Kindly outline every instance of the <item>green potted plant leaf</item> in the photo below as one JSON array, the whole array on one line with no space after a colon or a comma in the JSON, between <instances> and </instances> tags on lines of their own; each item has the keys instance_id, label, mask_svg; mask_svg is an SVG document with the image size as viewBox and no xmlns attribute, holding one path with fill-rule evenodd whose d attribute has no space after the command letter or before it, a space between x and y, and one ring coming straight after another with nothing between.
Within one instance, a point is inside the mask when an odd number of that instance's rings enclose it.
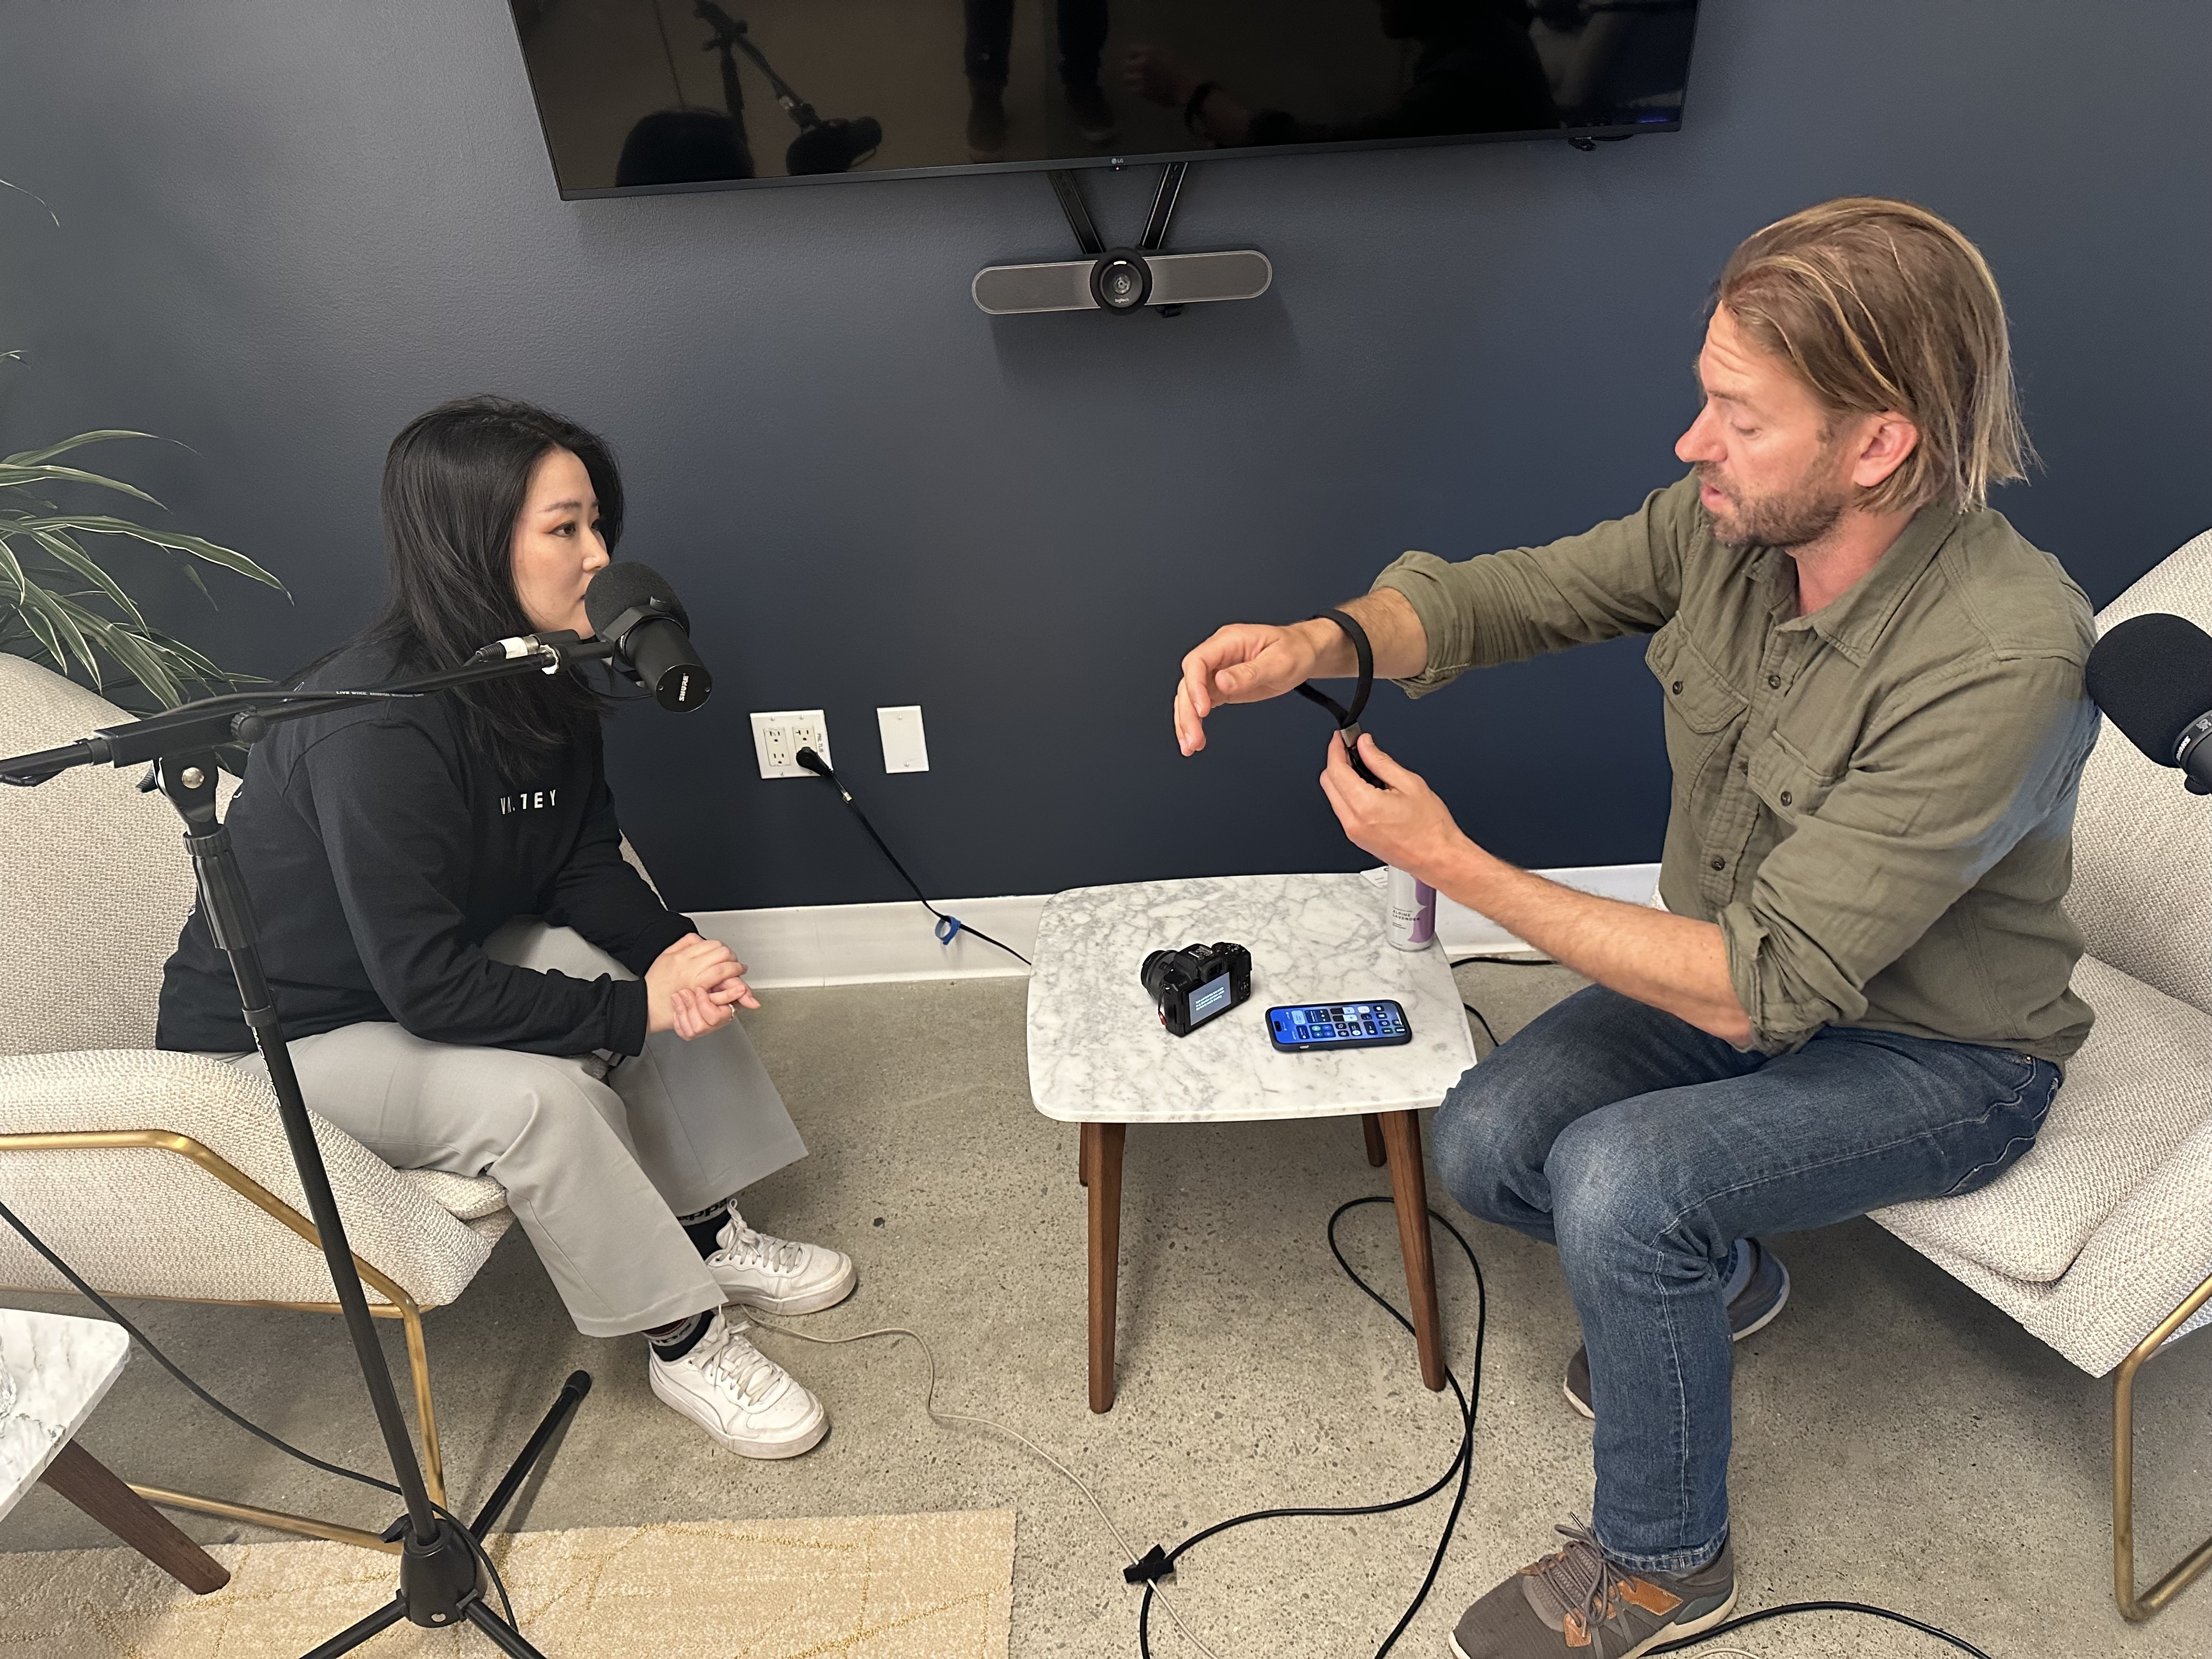
<instances>
[{"instance_id":1,"label":"green potted plant leaf","mask_svg":"<svg viewBox=\"0 0 2212 1659\"><path fill-rule=\"evenodd\" d=\"M0 457L0 647L81 679L111 701L140 714L172 707L258 678L226 671L193 647L152 625L136 602L91 552L87 538L121 537L161 550L178 561L198 589L213 603L196 566L204 561L289 594L280 580L244 554L195 536L150 527L112 514L64 511L50 491L97 489L160 507L152 495L126 482L63 462L60 459L88 445L153 435L115 428L82 433L47 446Z\"/></svg>"}]
</instances>

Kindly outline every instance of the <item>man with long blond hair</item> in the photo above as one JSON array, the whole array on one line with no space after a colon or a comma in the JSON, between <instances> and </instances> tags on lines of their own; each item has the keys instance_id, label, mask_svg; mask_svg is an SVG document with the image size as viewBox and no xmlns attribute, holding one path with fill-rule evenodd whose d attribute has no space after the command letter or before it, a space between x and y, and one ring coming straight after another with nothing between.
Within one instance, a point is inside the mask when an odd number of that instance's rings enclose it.
<instances>
[{"instance_id":1,"label":"man with long blond hair","mask_svg":"<svg viewBox=\"0 0 2212 1659\"><path fill-rule=\"evenodd\" d=\"M1533 1022L1463 1078L1437 1110L1432 1147L1444 1184L1470 1212L1556 1245L1585 1340L1565 1369L1567 1399L1596 1423L1592 1521L1559 1528L1565 1544L1474 1602L1451 1638L1459 1659L1628 1659L1723 1621L1737 1594L1727 1491L1733 1346L1781 1312L1790 1279L1761 1237L1985 1186L2032 1146L2092 1012L2069 987L2081 942L2063 913L2076 783L2098 726L2081 679L2094 627L2079 587L1985 502L2026 461L2000 295L1980 252L1953 226L1909 203L1856 197L1808 208L1749 237L1723 270L1697 368L1703 404L1675 450L1692 471L1625 518L1555 543L1454 562L1408 552L1346 609L1370 636L1376 670L1419 696L1468 671L1621 635L1648 634L1674 782L1656 908L1581 894L1504 864L1471 841L1426 783L1362 738L1370 787L1333 738L1321 784L1354 843L1498 922L1594 982ZM1280 695L1310 677L1352 672L1353 648L1334 622L1224 627L1185 658L1175 708L1182 750L1195 753L1214 708Z\"/></svg>"}]
</instances>

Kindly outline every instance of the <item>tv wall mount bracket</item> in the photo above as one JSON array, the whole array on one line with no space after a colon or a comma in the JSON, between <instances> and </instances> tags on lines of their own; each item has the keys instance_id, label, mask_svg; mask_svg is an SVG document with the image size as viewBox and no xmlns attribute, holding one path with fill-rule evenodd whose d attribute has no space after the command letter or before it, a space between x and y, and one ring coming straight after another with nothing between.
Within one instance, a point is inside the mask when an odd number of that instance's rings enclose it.
<instances>
[{"instance_id":1,"label":"tv wall mount bracket","mask_svg":"<svg viewBox=\"0 0 2212 1659\"><path fill-rule=\"evenodd\" d=\"M1176 316L1188 304L1259 297L1271 286L1273 268L1265 254L1251 249L1194 253L1163 252L1188 163L1166 163L1142 233L1135 246L1107 246L1072 169L1053 169L1046 173L1084 258L1078 260L990 266L977 273L970 289L978 308L994 316L1061 311L1097 310L1126 316L1150 306L1164 317Z\"/></svg>"}]
</instances>

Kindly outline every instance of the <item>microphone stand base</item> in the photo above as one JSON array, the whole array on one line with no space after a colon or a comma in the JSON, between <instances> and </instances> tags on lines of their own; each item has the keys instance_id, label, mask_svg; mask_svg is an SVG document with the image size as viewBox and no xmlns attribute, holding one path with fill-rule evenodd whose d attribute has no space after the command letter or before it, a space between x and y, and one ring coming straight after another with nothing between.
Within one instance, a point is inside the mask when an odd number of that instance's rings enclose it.
<instances>
[{"instance_id":1,"label":"microphone stand base","mask_svg":"<svg viewBox=\"0 0 2212 1659\"><path fill-rule=\"evenodd\" d=\"M473 1626L500 1650L518 1659L543 1659L543 1656L486 1602L471 1536L479 1545L515 1493L552 1453L556 1438L592 1387L591 1375L580 1370L572 1374L468 1529L466 1537L453 1520L440 1515L433 1540L422 1544L408 1535L410 1522L404 1515L387 1532L386 1538L404 1538L398 1593L390 1602L312 1650L305 1659L330 1659L351 1651L382 1631L403 1620L427 1628L449 1628L464 1622Z\"/></svg>"}]
</instances>

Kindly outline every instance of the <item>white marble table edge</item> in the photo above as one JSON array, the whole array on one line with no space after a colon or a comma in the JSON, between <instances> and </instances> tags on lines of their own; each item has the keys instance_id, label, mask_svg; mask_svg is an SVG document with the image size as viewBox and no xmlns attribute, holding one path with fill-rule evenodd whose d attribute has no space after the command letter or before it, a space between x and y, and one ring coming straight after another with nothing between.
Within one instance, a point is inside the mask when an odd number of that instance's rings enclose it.
<instances>
[{"instance_id":1,"label":"white marble table edge","mask_svg":"<svg viewBox=\"0 0 2212 1659\"><path fill-rule=\"evenodd\" d=\"M121 1375L130 1356L130 1337L119 1328L106 1321L0 1307L0 1348L19 1389L15 1406L0 1419L0 1519L4 1519L75 1436ZM58 1421L26 1409L27 1404L43 1409L46 1400L27 1401L25 1384L41 1381L47 1368L26 1359L19 1351L17 1326L58 1334L54 1327L81 1327L74 1334L94 1340L84 1354L94 1365L68 1364L72 1378L90 1380ZM18 1445L18 1439L43 1431L47 1439L26 1462L18 1460L29 1444ZM101 1374L89 1376L96 1365Z\"/></svg>"},{"instance_id":2,"label":"white marble table edge","mask_svg":"<svg viewBox=\"0 0 2212 1659\"><path fill-rule=\"evenodd\" d=\"M1310 1120L1321 1121L1430 1110L1441 1104L1445 1092L1436 1092L1416 1097L1346 1104L1322 1109L1301 1109L1294 1113L1272 1112L1261 1108L1210 1111L1183 1115L1112 1114L1085 1114L1049 1108L1031 1099L1035 1111L1051 1121L1071 1124L1121 1124L1131 1127L1249 1122L1293 1123Z\"/></svg>"}]
</instances>

